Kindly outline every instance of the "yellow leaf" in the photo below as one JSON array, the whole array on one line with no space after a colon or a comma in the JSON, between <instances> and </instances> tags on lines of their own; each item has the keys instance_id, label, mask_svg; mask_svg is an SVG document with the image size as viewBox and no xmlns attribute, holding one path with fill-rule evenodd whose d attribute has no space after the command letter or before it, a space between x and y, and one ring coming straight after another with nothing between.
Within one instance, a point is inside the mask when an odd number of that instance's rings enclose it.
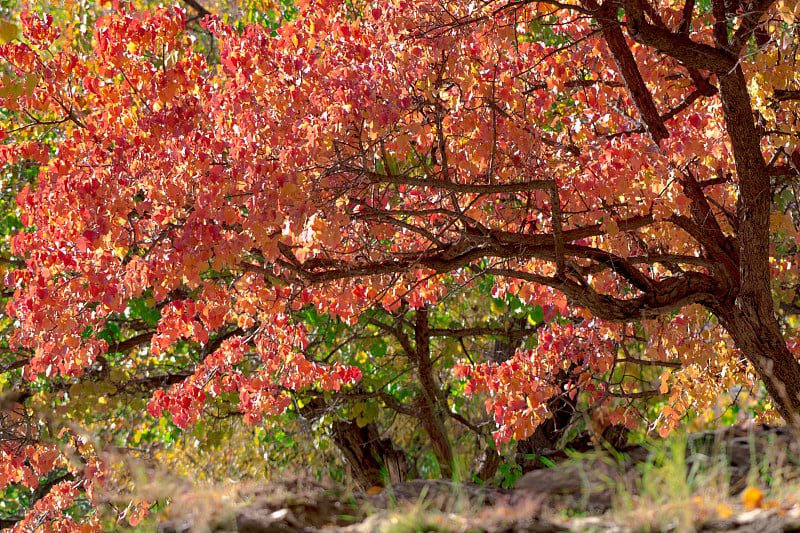
<instances>
[{"instance_id":1,"label":"yellow leaf","mask_svg":"<svg viewBox=\"0 0 800 533\"><path fill-rule=\"evenodd\" d=\"M668 380L670 376L670 372L669 371L665 371L661 376L661 384L659 390L661 394L665 394L670 391L669 390L669 385Z\"/></svg>"},{"instance_id":2,"label":"yellow leaf","mask_svg":"<svg viewBox=\"0 0 800 533\"><path fill-rule=\"evenodd\" d=\"M614 219L609 218L605 225L606 231L609 236L616 236L619 232L619 228L617 223Z\"/></svg>"},{"instance_id":3,"label":"yellow leaf","mask_svg":"<svg viewBox=\"0 0 800 533\"><path fill-rule=\"evenodd\" d=\"M35 88L38 83L38 79L36 75L32 74L27 74L25 80L26 94L29 99L33 94Z\"/></svg>"},{"instance_id":4,"label":"yellow leaf","mask_svg":"<svg viewBox=\"0 0 800 533\"><path fill-rule=\"evenodd\" d=\"M786 24L794 24L794 11L797 4L796 0L784 0L786 1L779 2L776 6L781 17Z\"/></svg>"},{"instance_id":5,"label":"yellow leaf","mask_svg":"<svg viewBox=\"0 0 800 533\"><path fill-rule=\"evenodd\" d=\"M19 32L19 28L15 25L11 23L3 21L0 21L0 44L5 44L17 38Z\"/></svg>"},{"instance_id":6,"label":"yellow leaf","mask_svg":"<svg viewBox=\"0 0 800 533\"><path fill-rule=\"evenodd\" d=\"M375 495L379 494L384 491L383 487L377 486L373 486L369 488L368 488L366 492L369 495Z\"/></svg>"},{"instance_id":7,"label":"yellow leaf","mask_svg":"<svg viewBox=\"0 0 800 533\"><path fill-rule=\"evenodd\" d=\"M505 305L502 301L492 300L490 307L491 310L493 314L499 315L503 314L505 311Z\"/></svg>"},{"instance_id":8,"label":"yellow leaf","mask_svg":"<svg viewBox=\"0 0 800 533\"><path fill-rule=\"evenodd\" d=\"M753 487L748 487L743 491L742 496L742 500L745 506L748 510L752 510L761 507L763 499L763 494L759 488Z\"/></svg>"},{"instance_id":9,"label":"yellow leaf","mask_svg":"<svg viewBox=\"0 0 800 533\"><path fill-rule=\"evenodd\" d=\"M733 513L732 508L728 506L723 504L716 505L716 509L718 516L722 519L727 519L731 517Z\"/></svg>"},{"instance_id":10,"label":"yellow leaf","mask_svg":"<svg viewBox=\"0 0 800 533\"><path fill-rule=\"evenodd\" d=\"M790 215L783 213L779 213L770 215L770 227L771 231L781 231L792 237L796 235L797 231L795 228L794 223Z\"/></svg>"}]
</instances>

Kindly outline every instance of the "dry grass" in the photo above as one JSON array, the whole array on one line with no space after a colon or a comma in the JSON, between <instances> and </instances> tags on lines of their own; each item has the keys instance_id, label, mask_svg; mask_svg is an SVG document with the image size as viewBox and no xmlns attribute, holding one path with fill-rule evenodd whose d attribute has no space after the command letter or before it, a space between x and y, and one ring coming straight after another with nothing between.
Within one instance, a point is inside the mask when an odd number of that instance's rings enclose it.
<instances>
[{"instance_id":1,"label":"dry grass","mask_svg":"<svg viewBox=\"0 0 800 533\"><path fill-rule=\"evenodd\" d=\"M377 508L368 500L297 475L270 484L250 483L187 488L173 485L170 504L158 520L170 519L176 525L191 524L189 531L236 531L236 514L248 506L263 507L271 517L318 531L324 530L355 533L482 532L543 531L550 526L579 531L617 532L698 531L751 524L753 531L779 530L788 524L800 526L800 481L796 464L792 463L792 451L783 441L749 446L738 441L738 462L734 466L723 445L687 454L687 440L676 438L660 443L652 449L647 460L629 466L606 456L591 454L573 458L569 467L558 467L581 479L577 493L547 494L546 487L526 494L514 493L494 505L480 506L466 492L444 495L422 490L415 500L390 503L387 508ZM601 513L586 506L596 494L610 494L610 507ZM597 476L599 461L613 464L619 475ZM153 521L139 531L155 530Z\"/></svg>"}]
</instances>

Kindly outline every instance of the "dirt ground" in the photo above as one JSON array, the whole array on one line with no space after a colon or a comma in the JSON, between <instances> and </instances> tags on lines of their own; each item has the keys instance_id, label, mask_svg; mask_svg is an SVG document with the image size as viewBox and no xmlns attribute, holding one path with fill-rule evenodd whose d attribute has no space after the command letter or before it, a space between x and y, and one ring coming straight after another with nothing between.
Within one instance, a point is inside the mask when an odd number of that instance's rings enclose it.
<instances>
[{"instance_id":1,"label":"dirt ground","mask_svg":"<svg viewBox=\"0 0 800 533\"><path fill-rule=\"evenodd\" d=\"M573 458L549 468L535 470L520 478L513 490L447 480L416 480L395 484L371 495L346 490L299 476L267 484L247 484L203 491L189 491L174 498L158 525L159 533L208 532L270 533L327 531L344 533L483 532L577 532L696 531L769 533L800 530L800 479L798 439L783 426L751 425L694 434L679 446L632 446L610 453L598 452Z\"/></svg>"}]
</instances>

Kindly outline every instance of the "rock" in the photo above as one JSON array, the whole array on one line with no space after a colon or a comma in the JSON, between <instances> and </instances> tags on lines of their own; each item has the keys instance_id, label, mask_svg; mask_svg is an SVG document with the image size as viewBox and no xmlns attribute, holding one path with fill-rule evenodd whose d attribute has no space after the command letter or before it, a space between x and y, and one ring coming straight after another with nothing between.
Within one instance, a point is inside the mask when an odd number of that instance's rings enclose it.
<instances>
[{"instance_id":1,"label":"rock","mask_svg":"<svg viewBox=\"0 0 800 533\"><path fill-rule=\"evenodd\" d=\"M715 521L705 524L697 530L703 532L734 533L764 533L793 532L800 531L800 517L773 509L755 509L732 517L728 519Z\"/></svg>"},{"instance_id":2,"label":"rock","mask_svg":"<svg viewBox=\"0 0 800 533\"><path fill-rule=\"evenodd\" d=\"M236 524L238 533L304 533L314 531L302 524L300 520L288 509L281 509L276 511L272 511L256 506L247 506L236 511Z\"/></svg>"},{"instance_id":3,"label":"rock","mask_svg":"<svg viewBox=\"0 0 800 533\"><path fill-rule=\"evenodd\" d=\"M578 507L593 512L605 511L611 507L616 489L624 480L624 475L619 466L610 459L601 458L570 461L550 468L531 471L520 478L515 487L517 492L512 500L517 503L525 499L542 498L547 504L559 506Z\"/></svg>"},{"instance_id":4,"label":"rock","mask_svg":"<svg viewBox=\"0 0 800 533\"><path fill-rule=\"evenodd\" d=\"M158 533L219 532L235 531L252 533L315 532L326 526L348 525L363 518L361 511L350 493L303 477L290 477L265 484L250 484L211 491L198 491L177 495L170 506L171 518L159 524Z\"/></svg>"},{"instance_id":5,"label":"rock","mask_svg":"<svg viewBox=\"0 0 800 533\"><path fill-rule=\"evenodd\" d=\"M456 483L450 480L413 480L392 485L376 495L367 496L367 500L376 508L385 509L401 502L423 503L441 510L450 510L468 505L474 507L485 505L493 505L504 499L511 491L487 485L479 485L475 483Z\"/></svg>"}]
</instances>

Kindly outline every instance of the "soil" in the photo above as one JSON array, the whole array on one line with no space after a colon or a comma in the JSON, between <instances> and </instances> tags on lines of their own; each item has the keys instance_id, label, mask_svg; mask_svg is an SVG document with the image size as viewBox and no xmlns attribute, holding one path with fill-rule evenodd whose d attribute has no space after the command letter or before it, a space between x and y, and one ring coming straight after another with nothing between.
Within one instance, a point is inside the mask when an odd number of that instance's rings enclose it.
<instances>
[{"instance_id":1,"label":"soil","mask_svg":"<svg viewBox=\"0 0 800 533\"><path fill-rule=\"evenodd\" d=\"M297 477L276 482L233 487L226 499L215 493L212 503L194 493L176 497L170 506L171 518L158 524L159 533L208 532L272 533L329 531L342 533L471 532L542 532L573 531L622 532L645 531L771 532L800 531L800 483L798 479L798 440L786 426L749 425L693 434L688 439L684 451L671 454L658 447L630 446L607 453L593 453L525 474L512 489L446 480L414 480L392 485L375 494L352 492L313 480Z\"/></svg>"}]
</instances>

